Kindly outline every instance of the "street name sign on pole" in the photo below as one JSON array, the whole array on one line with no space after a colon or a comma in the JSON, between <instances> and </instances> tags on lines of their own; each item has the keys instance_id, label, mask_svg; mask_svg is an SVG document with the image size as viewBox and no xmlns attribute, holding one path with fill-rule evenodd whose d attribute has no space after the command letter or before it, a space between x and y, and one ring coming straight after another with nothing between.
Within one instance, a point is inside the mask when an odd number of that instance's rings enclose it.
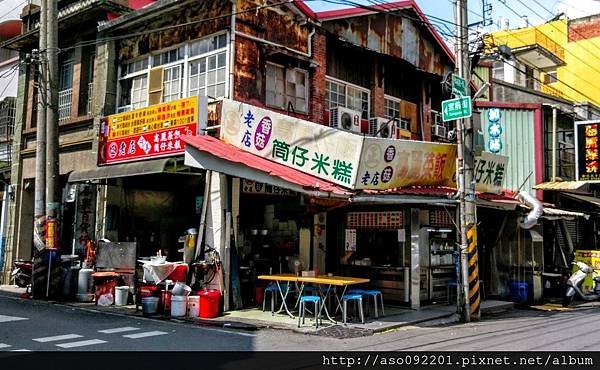
<instances>
[{"instance_id":1,"label":"street name sign on pole","mask_svg":"<svg viewBox=\"0 0 600 370\"><path fill-rule=\"evenodd\" d=\"M456 96L461 96L459 97L468 96L467 91L467 85L466 80L458 76L454 75L452 75L452 93Z\"/></svg>"},{"instance_id":2,"label":"street name sign on pole","mask_svg":"<svg viewBox=\"0 0 600 370\"><path fill-rule=\"evenodd\" d=\"M471 98L467 96L458 98L442 101L442 119L444 122L464 118L468 118L472 116L472 105Z\"/></svg>"}]
</instances>

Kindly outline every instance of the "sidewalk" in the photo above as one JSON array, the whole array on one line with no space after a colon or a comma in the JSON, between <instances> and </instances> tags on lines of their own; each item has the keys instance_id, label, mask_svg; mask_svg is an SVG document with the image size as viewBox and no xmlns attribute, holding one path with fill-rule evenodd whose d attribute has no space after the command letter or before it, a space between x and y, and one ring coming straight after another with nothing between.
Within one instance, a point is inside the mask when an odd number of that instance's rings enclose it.
<instances>
[{"instance_id":1,"label":"sidewalk","mask_svg":"<svg viewBox=\"0 0 600 370\"><path fill-rule=\"evenodd\" d=\"M305 324L298 328L298 318L293 319L286 314L278 314L272 315L269 310L263 312L261 308L252 308L227 312L214 319L192 318L172 318L166 315L143 316L141 310L136 311L135 305L119 306L98 306L94 303L70 302L58 302L50 301L49 304L59 304L90 311L118 315L160 320L169 320L177 322L187 322L192 324L246 330L273 329L294 331L299 333L343 338L367 336L407 326L418 325L447 324L460 321L455 306L440 305L423 307L419 310L414 310L393 306L385 306L386 316L377 318L368 317L365 323L350 322L345 326L339 322L334 323L324 320L317 331L314 326L314 321L308 313ZM483 301L482 306L482 314L496 312L513 308L514 304L510 302L496 301ZM22 297L26 289L3 285L0 289L0 295L6 295L16 297Z\"/></svg>"}]
</instances>

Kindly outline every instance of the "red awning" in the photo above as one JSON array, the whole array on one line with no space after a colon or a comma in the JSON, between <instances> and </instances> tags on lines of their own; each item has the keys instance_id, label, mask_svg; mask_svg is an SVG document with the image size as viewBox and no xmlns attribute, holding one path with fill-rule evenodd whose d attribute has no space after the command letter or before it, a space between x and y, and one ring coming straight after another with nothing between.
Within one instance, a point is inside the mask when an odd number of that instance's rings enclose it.
<instances>
[{"instance_id":1,"label":"red awning","mask_svg":"<svg viewBox=\"0 0 600 370\"><path fill-rule=\"evenodd\" d=\"M182 136L181 138L186 144L186 154L189 147L214 157L260 172L264 173L287 182L301 187L306 190L319 191L341 195L345 195L350 196L353 192L338 185L275 162L273 162L243 150L207 135L200 136ZM243 173L237 174L229 173L230 175L243 177ZM224 172L217 168L206 168L219 172Z\"/></svg>"}]
</instances>

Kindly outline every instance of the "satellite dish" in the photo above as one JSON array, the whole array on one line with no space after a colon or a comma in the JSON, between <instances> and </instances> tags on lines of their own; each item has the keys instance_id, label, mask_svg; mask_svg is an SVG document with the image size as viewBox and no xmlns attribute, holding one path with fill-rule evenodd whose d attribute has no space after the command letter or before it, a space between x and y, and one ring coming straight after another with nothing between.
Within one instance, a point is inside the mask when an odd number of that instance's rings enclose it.
<instances>
[{"instance_id":1,"label":"satellite dish","mask_svg":"<svg viewBox=\"0 0 600 370\"><path fill-rule=\"evenodd\" d=\"M351 130L352 128L352 118L350 114L346 112L343 112L341 118L341 127L346 130Z\"/></svg>"}]
</instances>

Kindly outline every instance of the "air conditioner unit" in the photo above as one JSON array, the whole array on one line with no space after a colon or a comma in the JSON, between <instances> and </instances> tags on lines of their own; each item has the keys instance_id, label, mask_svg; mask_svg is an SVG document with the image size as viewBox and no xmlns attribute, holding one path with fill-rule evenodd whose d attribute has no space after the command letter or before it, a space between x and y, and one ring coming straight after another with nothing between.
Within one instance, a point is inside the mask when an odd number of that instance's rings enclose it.
<instances>
[{"instance_id":1,"label":"air conditioner unit","mask_svg":"<svg viewBox=\"0 0 600 370\"><path fill-rule=\"evenodd\" d=\"M361 112L346 108L342 107L335 107L330 110L330 127L334 127L340 129L353 132L360 133L361 131Z\"/></svg>"},{"instance_id":2,"label":"air conditioner unit","mask_svg":"<svg viewBox=\"0 0 600 370\"><path fill-rule=\"evenodd\" d=\"M442 117L440 113L436 111L432 110L431 111L431 124L434 125L442 125Z\"/></svg>"},{"instance_id":3,"label":"air conditioner unit","mask_svg":"<svg viewBox=\"0 0 600 370\"><path fill-rule=\"evenodd\" d=\"M396 138L396 124L394 121L390 122L389 118L376 117L369 120L369 135L378 137L383 138Z\"/></svg>"},{"instance_id":4,"label":"air conditioner unit","mask_svg":"<svg viewBox=\"0 0 600 370\"><path fill-rule=\"evenodd\" d=\"M446 139L447 131L446 127L442 125L433 125L432 128L432 132L434 136L441 137L445 139Z\"/></svg>"}]
</instances>

